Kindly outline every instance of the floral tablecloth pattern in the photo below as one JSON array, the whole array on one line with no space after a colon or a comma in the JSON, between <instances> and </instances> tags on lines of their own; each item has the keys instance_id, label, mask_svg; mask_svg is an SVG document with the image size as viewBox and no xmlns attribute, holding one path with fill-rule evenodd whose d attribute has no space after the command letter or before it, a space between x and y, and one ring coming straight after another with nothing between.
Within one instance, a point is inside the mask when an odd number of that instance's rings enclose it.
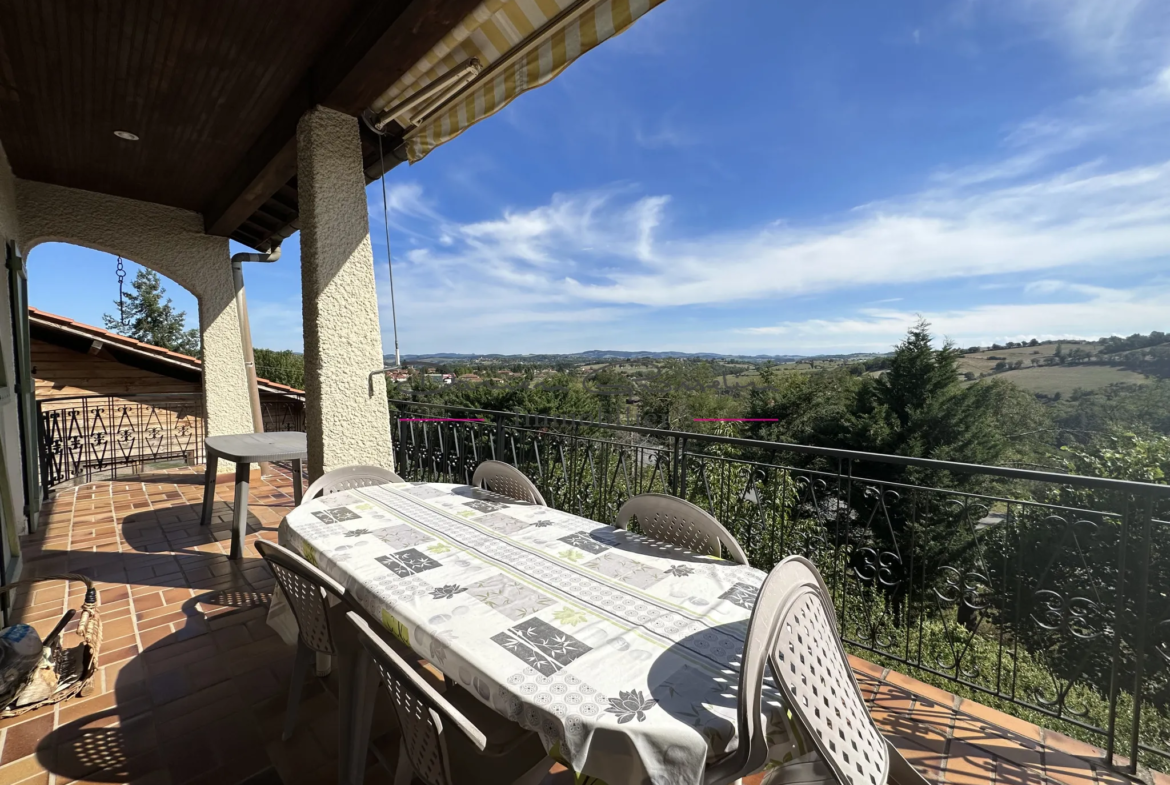
<instances>
[{"instance_id":1,"label":"floral tablecloth pattern","mask_svg":"<svg viewBox=\"0 0 1170 785\"><path fill-rule=\"evenodd\" d=\"M744 565L695 554L550 508L521 503L464 485L403 483L353 490L318 498L289 513L281 527L281 540L343 585L390 632L498 712L539 733L543 743L582 772L615 785L645 784L699 785L705 763L735 749L738 665L749 615L765 573ZM793 729L779 693L769 688L767 723L772 768L816 757Z\"/></svg>"}]
</instances>

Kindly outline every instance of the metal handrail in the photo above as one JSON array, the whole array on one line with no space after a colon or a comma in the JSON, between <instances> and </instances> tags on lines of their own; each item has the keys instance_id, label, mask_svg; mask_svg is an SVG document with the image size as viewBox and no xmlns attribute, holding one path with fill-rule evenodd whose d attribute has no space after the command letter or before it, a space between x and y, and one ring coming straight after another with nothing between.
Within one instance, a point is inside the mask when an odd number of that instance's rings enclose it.
<instances>
[{"instance_id":1,"label":"metal handrail","mask_svg":"<svg viewBox=\"0 0 1170 785\"><path fill-rule=\"evenodd\" d=\"M1147 493L1152 493L1156 496L1170 496L1170 486L1134 481L1008 467L984 465L888 454L748 439L743 438L565 418L547 415L536 415L459 406L389 399L391 405L434 407L450 411L470 412L495 417L523 418L541 423L626 432L664 439L684 438L691 441L731 445L749 449L763 449L824 457L922 468L964 474L978 474L998 476L1003 478L1071 485L1106 490Z\"/></svg>"},{"instance_id":2,"label":"metal handrail","mask_svg":"<svg viewBox=\"0 0 1170 785\"><path fill-rule=\"evenodd\" d=\"M482 460L504 460L526 472L552 507L609 523L626 498L648 492L667 493L700 505L735 535L756 568L766 569L793 552L815 559L829 580L846 643L972 693L988 695L1059 721L1058 729L1085 731L1105 749L1105 763L1116 764L1115 754L1128 756L1127 770L1134 772L1140 760L1170 767L1170 747L1165 739L1152 737L1142 719L1144 702L1166 715L1170 706L1156 689L1170 660L1170 606L1162 579L1170 569L1164 543L1170 542L1170 485L776 442L440 403L390 399L397 472L410 481L468 482ZM1090 687L1105 703L1101 716L1082 714L1073 685ZM1049 671L1051 684L1022 683L1018 655ZM986 621L982 655L971 649Z\"/></svg>"}]
</instances>

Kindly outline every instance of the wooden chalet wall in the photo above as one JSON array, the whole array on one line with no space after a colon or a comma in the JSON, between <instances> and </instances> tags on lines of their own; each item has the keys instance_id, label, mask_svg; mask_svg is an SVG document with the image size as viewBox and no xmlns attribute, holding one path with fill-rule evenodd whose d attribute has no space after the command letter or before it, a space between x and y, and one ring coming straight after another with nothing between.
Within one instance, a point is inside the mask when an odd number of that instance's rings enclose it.
<instances>
[{"instance_id":1,"label":"wooden chalet wall","mask_svg":"<svg viewBox=\"0 0 1170 785\"><path fill-rule=\"evenodd\" d=\"M171 393L196 394L201 392L200 381L186 381L121 363L112 358L75 351L34 338L31 343L31 355L37 400L88 395L106 395Z\"/></svg>"}]
</instances>

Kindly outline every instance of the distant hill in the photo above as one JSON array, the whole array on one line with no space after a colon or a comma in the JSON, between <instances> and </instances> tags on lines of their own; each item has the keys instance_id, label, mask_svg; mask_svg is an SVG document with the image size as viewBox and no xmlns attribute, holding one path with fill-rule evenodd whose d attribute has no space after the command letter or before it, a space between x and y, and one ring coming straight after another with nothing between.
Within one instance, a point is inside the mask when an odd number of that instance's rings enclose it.
<instances>
[{"instance_id":1,"label":"distant hill","mask_svg":"<svg viewBox=\"0 0 1170 785\"><path fill-rule=\"evenodd\" d=\"M609 360L653 359L686 359L729 360L756 363L771 362L784 363L812 359L825 359L848 360L876 356L871 353L808 356L800 355L746 355L707 353L601 350L590 350L585 352L561 354L478 354L441 353L409 355L402 355L403 362L432 362L440 363L456 361L467 362L481 361L551 363L559 362L582 363ZM393 356L388 354L387 359L393 362Z\"/></svg>"}]
</instances>

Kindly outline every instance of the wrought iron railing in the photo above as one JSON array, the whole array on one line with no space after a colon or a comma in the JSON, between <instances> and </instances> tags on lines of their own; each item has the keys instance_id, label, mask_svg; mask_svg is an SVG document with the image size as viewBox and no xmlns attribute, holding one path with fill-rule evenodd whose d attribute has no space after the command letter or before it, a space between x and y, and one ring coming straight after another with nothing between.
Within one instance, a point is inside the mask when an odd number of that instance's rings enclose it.
<instances>
[{"instance_id":1,"label":"wrought iron railing","mask_svg":"<svg viewBox=\"0 0 1170 785\"><path fill-rule=\"evenodd\" d=\"M175 461L195 464L203 462L205 432L202 395L198 393L169 393L165 394L130 394L49 398L37 401L42 484L46 495L54 488L70 481L88 482L99 477L114 477L139 473L145 466ZM304 409L302 400L262 401L262 412L266 431L304 431Z\"/></svg>"},{"instance_id":2,"label":"wrought iron railing","mask_svg":"<svg viewBox=\"0 0 1170 785\"><path fill-rule=\"evenodd\" d=\"M41 440L41 477L46 494L55 487L72 480L90 481L96 476L115 476L139 472L145 465L181 460L187 463L197 463L203 460L204 438L202 395L196 394L171 394L84 396L41 399L36 402Z\"/></svg>"},{"instance_id":3,"label":"wrought iron railing","mask_svg":"<svg viewBox=\"0 0 1170 785\"><path fill-rule=\"evenodd\" d=\"M283 432L292 431L301 432L305 431L305 417L304 402L300 400L263 400L261 406L265 432Z\"/></svg>"},{"instance_id":4,"label":"wrought iron railing","mask_svg":"<svg viewBox=\"0 0 1170 785\"><path fill-rule=\"evenodd\" d=\"M661 491L688 499L713 513L735 535L757 568L768 569L787 554L803 554L816 561L831 588L843 636L849 645L873 658L982 697L985 702L1097 742L1110 765L1169 767L1170 747L1170 486L932 460L391 400L397 472L411 480L467 483L480 460L502 459L526 471L552 506L607 523L630 495Z\"/></svg>"}]
</instances>

